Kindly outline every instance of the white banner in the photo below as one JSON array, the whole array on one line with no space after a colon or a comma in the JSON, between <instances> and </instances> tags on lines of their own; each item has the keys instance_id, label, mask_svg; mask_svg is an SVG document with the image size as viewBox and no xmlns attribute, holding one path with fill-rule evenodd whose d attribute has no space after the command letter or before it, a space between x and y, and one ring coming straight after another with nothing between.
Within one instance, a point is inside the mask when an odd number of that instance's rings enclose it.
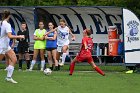
<instances>
[{"instance_id":1,"label":"white banner","mask_svg":"<svg viewBox=\"0 0 140 93\"><path fill-rule=\"evenodd\" d=\"M134 13L129 10L125 9L123 9L123 15L124 31L124 38L125 54L125 63L140 63L140 22L139 20Z\"/></svg>"},{"instance_id":2,"label":"white banner","mask_svg":"<svg viewBox=\"0 0 140 93\"><path fill-rule=\"evenodd\" d=\"M44 20L45 24L45 28L47 28L48 25L47 25L51 20L57 27L59 24L59 19L61 18L65 20L66 20L67 24L68 25L73 29L74 33L76 36L76 41L72 41L71 43L81 43L83 29L88 28L92 30L93 34L92 33L93 41L96 43L107 43L108 41L108 37L107 30L108 26L112 25L116 25L120 32L122 32L122 10L121 8L111 7L58 7L60 6L55 7L51 6L53 7L6 7L2 7L0 8L0 12L1 14L4 9L9 9L12 14L10 21L10 22L12 26L15 30L16 32L20 30L20 26L22 21L26 21L29 30L31 42L34 42L33 38L33 34L35 30L35 28L38 28L38 21L40 20Z\"/></svg>"},{"instance_id":3,"label":"white banner","mask_svg":"<svg viewBox=\"0 0 140 93\"><path fill-rule=\"evenodd\" d=\"M93 32L92 36L95 43L108 43L108 37L107 30L108 26L116 25L120 32L122 32L122 10L121 8L111 7L41 7L34 9L36 10L35 12L38 17L34 19L42 19L42 17L47 21L53 21L57 27L59 24L59 19L61 18L65 20L66 20L67 24L68 25L73 29L74 33L76 36L76 41L72 41L71 43L81 43L83 29L88 28ZM121 36L120 38L122 38Z\"/></svg>"}]
</instances>

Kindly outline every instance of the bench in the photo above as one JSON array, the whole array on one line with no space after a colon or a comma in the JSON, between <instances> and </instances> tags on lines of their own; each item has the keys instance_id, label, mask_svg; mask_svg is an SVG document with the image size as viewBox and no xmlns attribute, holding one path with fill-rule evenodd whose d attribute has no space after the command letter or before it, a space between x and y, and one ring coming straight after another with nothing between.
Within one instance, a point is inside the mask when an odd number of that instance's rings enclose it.
<instances>
[{"instance_id":1,"label":"bench","mask_svg":"<svg viewBox=\"0 0 140 93\"><path fill-rule=\"evenodd\" d=\"M97 45L97 43L94 43L94 48L92 53L92 57L98 60L100 64L105 63L106 65L107 61L106 59L109 57L122 57L123 59L124 55L119 55L113 56L101 54L102 55L97 55L96 51ZM69 55L72 60L77 54L78 52L79 54L80 49L80 45L82 44L79 43L71 43L69 46ZM30 55L32 58L33 54L33 47L34 43L32 41L30 44ZM17 44L17 42L15 46L16 48ZM45 55L47 58L47 53ZM16 54L17 56L19 55L17 54ZM103 58L104 61L102 61ZM102 44L104 44L103 42Z\"/></svg>"}]
</instances>

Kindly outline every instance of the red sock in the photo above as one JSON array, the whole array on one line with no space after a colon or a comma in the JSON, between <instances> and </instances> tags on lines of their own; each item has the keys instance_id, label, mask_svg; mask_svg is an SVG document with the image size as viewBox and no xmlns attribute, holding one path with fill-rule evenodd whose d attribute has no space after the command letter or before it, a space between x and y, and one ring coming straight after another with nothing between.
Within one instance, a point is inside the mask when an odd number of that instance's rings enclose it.
<instances>
[{"instance_id":1,"label":"red sock","mask_svg":"<svg viewBox=\"0 0 140 93\"><path fill-rule=\"evenodd\" d=\"M70 65L70 73L68 74L72 75L74 70L75 64L75 62L72 62Z\"/></svg>"},{"instance_id":2,"label":"red sock","mask_svg":"<svg viewBox=\"0 0 140 93\"><path fill-rule=\"evenodd\" d=\"M104 76L105 76L104 72L97 66L96 65L95 69L98 73Z\"/></svg>"}]
</instances>

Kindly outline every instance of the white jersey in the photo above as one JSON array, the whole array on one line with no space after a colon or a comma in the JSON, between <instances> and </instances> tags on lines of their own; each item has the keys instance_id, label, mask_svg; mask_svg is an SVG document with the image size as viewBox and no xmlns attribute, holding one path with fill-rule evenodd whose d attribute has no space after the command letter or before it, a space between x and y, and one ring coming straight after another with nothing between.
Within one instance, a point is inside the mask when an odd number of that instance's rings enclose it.
<instances>
[{"instance_id":1,"label":"white jersey","mask_svg":"<svg viewBox=\"0 0 140 93\"><path fill-rule=\"evenodd\" d=\"M69 38L69 29L66 25L63 29L61 26L58 26L57 31L58 32L57 37L57 45L60 46L69 45L69 41L70 43Z\"/></svg>"},{"instance_id":2,"label":"white jersey","mask_svg":"<svg viewBox=\"0 0 140 93\"><path fill-rule=\"evenodd\" d=\"M10 40L7 35L8 32L12 32L11 27L11 25L5 20L1 23L0 24L0 49L1 51L5 49L8 49L9 47L9 42Z\"/></svg>"}]
</instances>

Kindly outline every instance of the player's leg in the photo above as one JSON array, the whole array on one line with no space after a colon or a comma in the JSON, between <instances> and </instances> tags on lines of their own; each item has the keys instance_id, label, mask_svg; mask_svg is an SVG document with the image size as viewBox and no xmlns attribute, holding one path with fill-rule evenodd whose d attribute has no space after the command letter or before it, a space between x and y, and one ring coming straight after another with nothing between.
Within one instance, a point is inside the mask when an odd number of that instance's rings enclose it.
<instances>
[{"instance_id":1,"label":"player's leg","mask_svg":"<svg viewBox=\"0 0 140 93\"><path fill-rule=\"evenodd\" d=\"M55 71L58 71L58 62L56 58L56 51L57 53L56 49L53 49L52 52L53 59L55 63Z\"/></svg>"},{"instance_id":2,"label":"player's leg","mask_svg":"<svg viewBox=\"0 0 140 93\"><path fill-rule=\"evenodd\" d=\"M7 67L3 70L7 71L7 69L11 60L7 57L6 56L5 54L6 66Z\"/></svg>"},{"instance_id":3,"label":"player's leg","mask_svg":"<svg viewBox=\"0 0 140 93\"><path fill-rule=\"evenodd\" d=\"M41 61L41 71L45 70L44 69L45 63L44 53L45 55L45 49L40 49L40 53Z\"/></svg>"},{"instance_id":4,"label":"player's leg","mask_svg":"<svg viewBox=\"0 0 140 93\"><path fill-rule=\"evenodd\" d=\"M52 71L53 69L53 62L52 55L52 51L50 50L48 50L47 53L49 66Z\"/></svg>"},{"instance_id":5,"label":"player's leg","mask_svg":"<svg viewBox=\"0 0 140 93\"><path fill-rule=\"evenodd\" d=\"M70 64L70 71L69 75L72 75L75 67L75 63L78 62L76 57L75 57Z\"/></svg>"},{"instance_id":6,"label":"player's leg","mask_svg":"<svg viewBox=\"0 0 140 93\"><path fill-rule=\"evenodd\" d=\"M61 54L58 50L56 53L56 58L57 64L59 62ZM58 64L58 70L60 70L60 66Z\"/></svg>"},{"instance_id":7,"label":"player's leg","mask_svg":"<svg viewBox=\"0 0 140 93\"><path fill-rule=\"evenodd\" d=\"M2 54L0 54L0 62L4 57L4 55Z\"/></svg>"},{"instance_id":8,"label":"player's leg","mask_svg":"<svg viewBox=\"0 0 140 93\"><path fill-rule=\"evenodd\" d=\"M20 53L18 54L19 58L19 70L23 69L22 68L23 55L24 54Z\"/></svg>"},{"instance_id":9,"label":"player's leg","mask_svg":"<svg viewBox=\"0 0 140 93\"><path fill-rule=\"evenodd\" d=\"M67 54L68 45L64 45L62 48L62 53L63 51L62 58L62 63L59 65L62 66L64 65Z\"/></svg>"},{"instance_id":10,"label":"player's leg","mask_svg":"<svg viewBox=\"0 0 140 93\"><path fill-rule=\"evenodd\" d=\"M14 67L17 61L16 55L12 49L10 50L5 54L7 59L12 61L9 61L9 66L7 68L7 76L6 80L13 83L18 83L12 79L13 71L14 71Z\"/></svg>"},{"instance_id":11,"label":"player's leg","mask_svg":"<svg viewBox=\"0 0 140 93\"><path fill-rule=\"evenodd\" d=\"M9 58L8 60L6 56L5 55L6 63L6 68L4 69L6 72L8 65L9 67L9 61L11 61Z\"/></svg>"},{"instance_id":12,"label":"player's leg","mask_svg":"<svg viewBox=\"0 0 140 93\"><path fill-rule=\"evenodd\" d=\"M34 49L33 59L31 63L29 71L30 70L31 72L36 62L37 56L39 52L39 49Z\"/></svg>"},{"instance_id":13,"label":"player's leg","mask_svg":"<svg viewBox=\"0 0 140 93\"><path fill-rule=\"evenodd\" d=\"M92 67L94 69L100 74L104 76L105 76L105 73L97 66L96 65L93 60L91 56L89 59L88 57L88 62Z\"/></svg>"},{"instance_id":14,"label":"player's leg","mask_svg":"<svg viewBox=\"0 0 140 93\"><path fill-rule=\"evenodd\" d=\"M30 66L30 57L29 52L25 52L25 56L26 64L27 65L26 70L29 70Z\"/></svg>"}]
</instances>

